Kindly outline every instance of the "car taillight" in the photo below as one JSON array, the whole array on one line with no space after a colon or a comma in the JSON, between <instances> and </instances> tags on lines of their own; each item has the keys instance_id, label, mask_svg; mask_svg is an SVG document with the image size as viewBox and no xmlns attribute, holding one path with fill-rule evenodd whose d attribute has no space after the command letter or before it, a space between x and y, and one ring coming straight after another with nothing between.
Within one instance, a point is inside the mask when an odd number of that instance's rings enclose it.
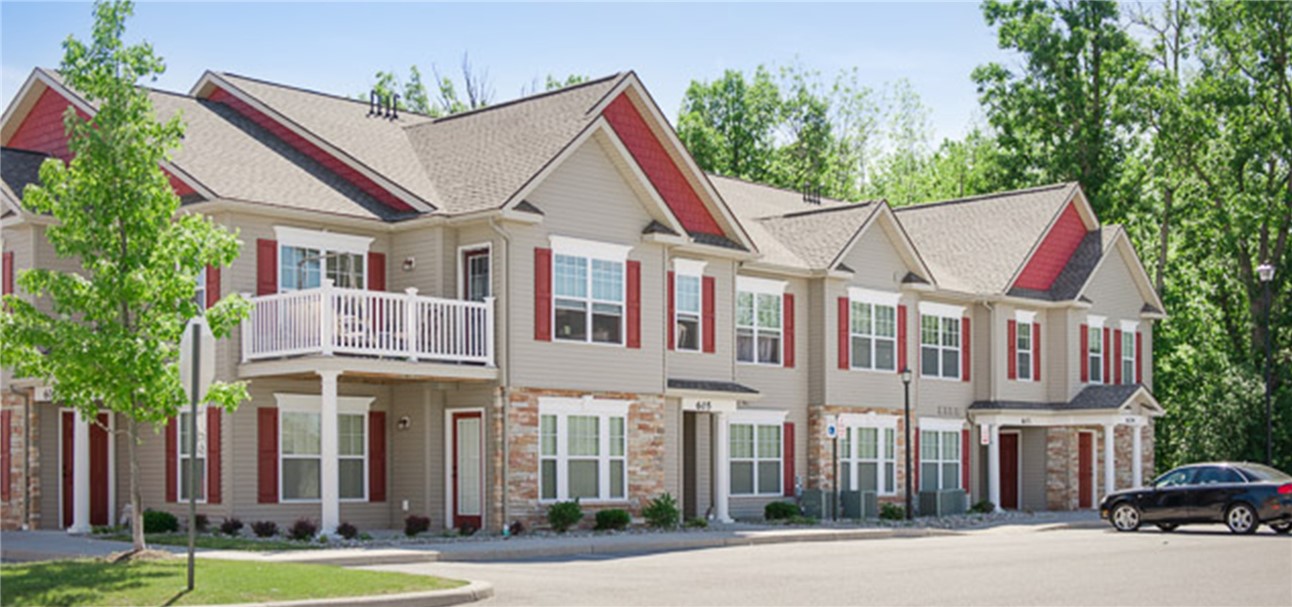
<instances>
[{"instance_id":1,"label":"car taillight","mask_svg":"<svg viewBox=\"0 0 1292 607\"><path fill-rule=\"evenodd\" d=\"M1292 483L1288 483L1283 485L1281 485L1277 490L1278 495L1292 495Z\"/></svg>"}]
</instances>

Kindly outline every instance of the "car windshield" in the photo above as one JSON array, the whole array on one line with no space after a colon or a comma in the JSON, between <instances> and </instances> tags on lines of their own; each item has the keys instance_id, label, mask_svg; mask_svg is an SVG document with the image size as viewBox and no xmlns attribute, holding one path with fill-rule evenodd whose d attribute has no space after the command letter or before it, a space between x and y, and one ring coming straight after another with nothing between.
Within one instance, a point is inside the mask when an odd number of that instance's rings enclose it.
<instances>
[{"instance_id":1,"label":"car windshield","mask_svg":"<svg viewBox=\"0 0 1292 607\"><path fill-rule=\"evenodd\" d=\"M1292 481L1292 476L1286 473L1274 468L1259 464L1242 464L1240 467L1247 475L1256 481L1285 482Z\"/></svg>"}]
</instances>

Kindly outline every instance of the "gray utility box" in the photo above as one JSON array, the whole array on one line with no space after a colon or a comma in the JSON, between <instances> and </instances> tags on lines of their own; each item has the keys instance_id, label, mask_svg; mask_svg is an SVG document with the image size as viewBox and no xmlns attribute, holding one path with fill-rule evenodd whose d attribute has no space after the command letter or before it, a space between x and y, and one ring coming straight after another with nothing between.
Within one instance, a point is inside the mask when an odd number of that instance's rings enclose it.
<instances>
[{"instance_id":1,"label":"gray utility box","mask_svg":"<svg viewBox=\"0 0 1292 607\"><path fill-rule=\"evenodd\" d=\"M843 491L842 496L842 513L844 518L853 519L864 519L877 518L879 514L877 494L873 491Z\"/></svg>"},{"instance_id":2,"label":"gray utility box","mask_svg":"<svg viewBox=\"0 0 1292 607\"><path fill-rule=\"evenodd\" d=\"M805 489L800 499L800 504L805 516L820 520L833 519L835 492L816 489Z\"/></svg>"},{"instance_id":3,"label":"gray utility box","mask_svg":"<svg viewBox=\"0 0 1292 607\"><path fill-rule=\"evenodd\" d=\"M936 491L919 491L918 512L921 516L942 516L964 514L967 510L967 495L963 489L952 489Z\"/></svg>"}]
</instances>

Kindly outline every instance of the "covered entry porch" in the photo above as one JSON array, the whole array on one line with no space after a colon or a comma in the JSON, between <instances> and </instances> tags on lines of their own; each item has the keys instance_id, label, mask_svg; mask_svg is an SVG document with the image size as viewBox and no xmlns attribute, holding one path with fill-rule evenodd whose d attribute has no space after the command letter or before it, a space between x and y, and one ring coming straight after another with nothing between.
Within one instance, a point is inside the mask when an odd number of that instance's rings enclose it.
<instances>
[{"instance_id":1,"label":"covered entry porch","mask_svg":"<svg viewBox=\"0 0 1292 607\"><path fill-rule=\"evenodd\" d=\"M1079 510L1096 508L1103 495L1121 489L1140 486L1153 469L1153 420L1164 412L1146 388L1140 385L1089 386L1067 403L1040 403L989 401L974 403L969 410L979 438L979 476L982 493L1000 510Z\"/></svg>"}]
</instances>

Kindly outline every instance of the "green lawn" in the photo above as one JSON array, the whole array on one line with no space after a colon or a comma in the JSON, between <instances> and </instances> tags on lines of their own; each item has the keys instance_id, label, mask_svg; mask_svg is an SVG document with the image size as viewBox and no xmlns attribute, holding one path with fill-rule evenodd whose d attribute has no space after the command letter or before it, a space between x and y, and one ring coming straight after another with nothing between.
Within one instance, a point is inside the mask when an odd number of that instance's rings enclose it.
<instances>
[{"instance_id":1,"label":"green lawn","mask_svg":"<svg viewBox=\"0 0 1292 607\"><path fill-rule=\"evenodd\" d=\"M327 544L322 544L315 542L303 542L280 539L255 539L215 535L198 535L195 543L197 548L203 548L223 550L266 551L317 549L328 548ZM187 547L189 536L185 533L163 533L161 534L149 534L146 540L149 546L159 545ZM96 534L95 539L131 542L132 538L128 533Z\"/></svg>"},{"instance_id":2,"label":"green lawn","mask_svg":"<svg viewBox=\"0 0 1292 607\"><path fill-rule=\"evenodd\" d=\"M0 605L181 605L279 601L303 599L356 596L445 589L461 586L466 582L419 575L355 570L329 566L282 563L271 564L198 558L194 593L186 594L186 561L181 558L171 559L114 564L103 560L80 559L23 564L0 564Z\"/></svg>"}]
</instances>

